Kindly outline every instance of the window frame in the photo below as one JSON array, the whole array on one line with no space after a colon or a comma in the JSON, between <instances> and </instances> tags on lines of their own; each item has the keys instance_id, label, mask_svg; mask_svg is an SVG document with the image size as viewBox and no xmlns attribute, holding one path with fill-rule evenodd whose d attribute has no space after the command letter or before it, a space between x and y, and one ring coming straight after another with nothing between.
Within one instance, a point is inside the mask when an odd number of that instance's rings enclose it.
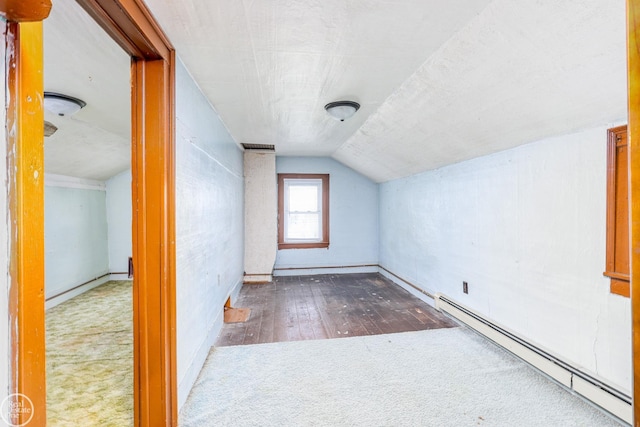
<instances>
[{"instance_id":1,"label":"window frame","mask_svg":"<svg viewBox=\"0 0 640 427\"><path fill-rule=\"evenodd\" d=\"M619 172L618 151L619 147L627 147L627 160L629 155L628 148L627 125L615 127L607 130L607 200L606 204L607 214L606 241L606 262L604 276L610 278L610 293L630 297L630 270L625 271L616 265L621 250L626 252L622 255L629 258L629 222L627 226L626 240L620 243L618 237L618 230L622 216L618 214L618 178ZM625 170L628 184L628 161ZM627 196L626 212L628 212L629 201ZM624 136L625 144L618 144ZM629 218L627 213L627 222Z\"/></svg>"},{"instance_id":2,"label":"window frame","mask_svg":"<svg viewBox=\"0 0 640 427\"><path fill-rule=\"evenodd\" d=\"M329 238L330 234L329 223L330 212L329 199L330 192L329 185L329 174L298 174L282 173L278 175L278 249L296 249L325 248L329 248ZM322 207L322 235L320 241L308 242L287 242L285 239L285 180L321 180L322 186L322 193L321 197Z\"/></svg>"}]
</instances>

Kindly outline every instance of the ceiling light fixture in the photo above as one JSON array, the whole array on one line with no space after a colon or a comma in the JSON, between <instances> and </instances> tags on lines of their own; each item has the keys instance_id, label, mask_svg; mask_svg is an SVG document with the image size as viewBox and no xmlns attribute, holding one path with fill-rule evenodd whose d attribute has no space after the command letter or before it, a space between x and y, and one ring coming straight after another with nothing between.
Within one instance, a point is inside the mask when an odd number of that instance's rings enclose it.
<instances>
[{"instance_id":1,"label":"ceiling light fixture","mask_svg":"<svg viewBox=\"0 0 640 427\"><path fill-rule=\"evenodd\" d=\"M51 112L61 116L65 116L74 114L86 105L86 102L70 96L52 92L44 92L44 108Z\"/></svg>"},{"instance_id":2,"label":"ceiling light fixture","mask_svg":"<svg viewBox=\"0 0 640 427\"><path fill-rule=\"evenodd\" d=\"M49 137L53 135L58 129L55 125L50 122L46 121L44 121L44 135L45 137Z\"/></svg>"},{"instance_id":3,"label":"ceiling light fixture","mask_svg":"<svg viewBox=\"0 0 640 427\"><path fill-rule=\"evenodd\" d=\"M349 118L354 115L356 111L360 108L360 104L356 102L352 101L336 101L328 104L324 107L328 114L333 118L337 120L342 121Z\"/></svg>"}]
</instances>

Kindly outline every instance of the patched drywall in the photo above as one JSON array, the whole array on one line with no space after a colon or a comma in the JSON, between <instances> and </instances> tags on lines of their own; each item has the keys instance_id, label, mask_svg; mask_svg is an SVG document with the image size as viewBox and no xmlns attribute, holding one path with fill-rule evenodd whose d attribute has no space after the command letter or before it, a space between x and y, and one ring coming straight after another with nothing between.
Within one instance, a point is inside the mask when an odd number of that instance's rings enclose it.
<instances>
[{"instance_id":1,"label":"patched drywall","mask_svg":"<svg viewBox=\"0 0 640 427\"><path fill-rule=\"evenodd\" d=\"M106 215L106 194L103 183L90 182L69 177L63 180L57 179L55 183L46 176L45 183L45 295L48 300L86 282L91 281L109 272L107 220Z\"/></svg>"},{"instance_id":2,"label":"patched drywall","mask_svg":"<svg viewBox=\"0 0 640 427\"><path fill-rule=\"evenodd\" d=\"M244 264L245 282L258 282L271 281L271 276L275 261L277 248L277 201L276 158L275 153L244 151L245 231Z\"/></svg>"},{"instance_id":3,"label":"patched drywall","mask_svg":"<svg viewBox=\"0 0 640 427\"><path fill-rule=\"evenodd\" d=\"M277 157L276 164L277 173L305 173L330 175L330 244L328 249L288 249L278 250L275 275L296 274L305 274L338 271L320 270L314 272L312 268L325 267L351 267L378 264L378 185L362 175L330 158L322 157ZM363 270L361 269L346 269L344 272Z\"/></svg>"},{"instance_id":4,"label":"patched drywall","mask_svg":"<svg viewBox=\"0 0 640 427\"><path fill-rule=\"evenodd\" d=\"M181 62L177 60L176 73L176 272L178 400L179 407L183 404L222 325L224 303L231 293L234 300L242 282L243 265L243 174L242 153L207 100L202 94Z\"/></svg>"},{"instance_id":5,"label":"patched drywall","mask_svg":"<svg viewBox=\"0 0 640 427\"><path fill-rule=\"evenodd\" d=\"M606 126L572 134L555 137L418 175L381 184L380 190L380 264L431 293L440 292L481 313L489 319L507 326L518 334L627 392L631 389L631 316L629 299L609 293L609 280L602 275L605 266L606 206ZM462 293L462 281L468 281L469 294Z\"/></svg>"},{"instance_id":6,"label":"patched drywall","mask_svg":"<svg viewBox=\"0 0 640 427\"><path fill-rule=\"evenodd\" d=\"M108 232L109 270L112 274L128 273L128 259L132 254L132 202L131 183L132 181L131 170L127 170L109 179L106 183L106 201ZM118 276L118 279L126 278L126 276L122 277Z\"/></svg>"}]
</instances>

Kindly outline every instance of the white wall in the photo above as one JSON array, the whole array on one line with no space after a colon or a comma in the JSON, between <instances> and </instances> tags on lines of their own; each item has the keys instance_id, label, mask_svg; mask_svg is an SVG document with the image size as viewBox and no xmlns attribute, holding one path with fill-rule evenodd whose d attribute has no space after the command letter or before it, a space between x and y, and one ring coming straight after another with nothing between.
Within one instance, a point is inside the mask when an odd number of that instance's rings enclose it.
<instances>
[{"instance_id":1,"label":"white wall","mask_svg":"<svg viewBox=\"0 0 640 427\"><path fill-rule=\"evenodd\" d=\"M242 152L233 140L217 115L179 60L176 67L176 183L177 320L178 403L182 406L223 323L223 305L230 294L238 292L242 282L243 266L243 175Z\"/></svg>"},{"instance_id":2,"label":"white wall","mask_svg":"<svg viewBox=\"0 0 640 427\"><path fill-rule=\"evenodd\" d=\"M51 298L79 285L108 273L109 269L106 209L106 193L104 189L77 188L74 183L76 179L68 177L67 183L52 185L48 179L45 182L45 297ZM76 180L80 182L87 180Z\"/></svg>"},{"instance_id":3,"label":"white wall","mask_svg":"<svg viewBox=\"0 0 640 427\"><path fill-rule=\"evenodd\" d=\"M330 174L330 245L328 249L290 249L278 250L275 268L299 268L352 266L378 263L378 185L362 175L330 158L322 157L277 157L276 164L277 173L301 173ZM290 274L305 274L305 270L281 270L274 273L279 275ZM320 273L324 270L309 270L307 272Z\"/></svg>"},{"instance_id":4,"label":"white wall","mask_svg":"<svg viewBox=\"0 0 640 427\"><path fill-rule=\"evenodd\" d=\"M245 207L244 217L245 223L245 250L244 260L245 282L270 282L275 261L277 248L277 195L276 160L275 152L268 153L245 151L244 156L244 175Z\"/></svg>"},{"instance_id":5,"label":"white wall","mask_svg":"<svg viewBox=\"0 0 640 427\"><path fill-rule=\"evenodd\" d=\"M609 293L607 278L603 277L605 263L606 205L606 127L548 139L411 177L382 184L380 188L380 261L382 266L432 292L441 292L573 363L603 378L615 386L628 392L631 388L631 324L629 299ZM462 281L469 281L469 295L462 294Z\"/></svg>"},{"instance_id":6,"label":"white wall","mask_svg":"<svg viewBox=\"0 0 640 427\"><path fill-rule=\"evenodd\" d=\"M109 179L106 183L106 210L108 230L109 271L112 273L128 273L128 259L132 254L132 213L131 182L132 178L130 169L123 172Z\"/></svg>"},{"instance_id":7,"label":"white wall","mask_svg":"<svg viewBox=\"0 0 640 427\"><path fill-rule=\"evenodd\" d=\"M9 303L8 298L9 292L8 249L8 229L10 219L7 214L8 210L7 201L8 188L7 177L7 164L4 160L0 165L0 189L0 211L5 213L3 221L0 221L0 263L0 375L0 403L9 395L9 372L11 360L11 355L9 329ZM4 108L0 108L0 123L6 124L6 60L7 56L6 45L6 36L7 28L5 20L0 20L0 58L5 59L1 62L0 73L0 93ZM4 131L0 133L0 152L7 153L6 126Z\"/></svg>"}]
</instances>

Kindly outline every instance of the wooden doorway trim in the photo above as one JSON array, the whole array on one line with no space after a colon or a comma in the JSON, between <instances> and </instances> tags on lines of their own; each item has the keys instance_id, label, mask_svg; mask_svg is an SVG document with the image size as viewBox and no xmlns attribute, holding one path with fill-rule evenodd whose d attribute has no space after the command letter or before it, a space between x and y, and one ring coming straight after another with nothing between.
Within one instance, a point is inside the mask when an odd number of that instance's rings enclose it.
<instances>
[{"instance_id":1,"label":"wooden doorway trim","mask_svg":"<svg viewBox=\"0 0 640 427\"><path fill-rule=\"evenodd\" d=\"M633 365L633 426L640 426L640 372L640 284L640 261L640 49L640 0L627 0L627 46L628 80L628 132L629 162L630 253L630 277L632 320Z\"/></svg>"},{"instance_id":2,"label":"wooden doorway trim","mask_svg":"<svg viewBox=\"0 0 640 427\"><path fill-rule=\"evenodd\" d=\"M134 290L134 414L135 426L168 426L177 425L176 313L175 300L175 214L174 119L175 54L172 46L141 0L76 0L96 21L132 58L132 183Z\"/></svg>"},{"instance_id":3,"label":"wooden doorway trim","mask_svg":"<svg viewBox=\"0 0 640 427\"><path fill-rule=\"evenodd\" d=\"M11 403L32 410L27 413L11 412L11 424L16 425L46 425L46 397L44 267L44 161L43 63L43 26L41 21L24 22L8 21L6 38L7 118L6 126L7 148L9 231L9 320L11 339L11 352L9 393Z\"/></svg>"},{"instance_id":4,"label":"wooden doorway trim","mask_svg":"<svg viewBox=\"0 0 640 427\"><path fill-rule=\"evenodd\" d=\"M133 255L136 272L134 291L134 420L136 426L177 426L177 400L175 287L174 162L174 50L141 0L76 0L132 58L132 155ZM35 409L30 425L46 425L46 387L44 325L44 283L43 92L42 20L47 16L51 5L50 0L0 0L0 14L8 20L7 57L8 108L7 125L8 149L10 153L9 191L11 263L10 316L12 339L11 393L23 393L30 398Z\"/></svg>"}]
</instances>

